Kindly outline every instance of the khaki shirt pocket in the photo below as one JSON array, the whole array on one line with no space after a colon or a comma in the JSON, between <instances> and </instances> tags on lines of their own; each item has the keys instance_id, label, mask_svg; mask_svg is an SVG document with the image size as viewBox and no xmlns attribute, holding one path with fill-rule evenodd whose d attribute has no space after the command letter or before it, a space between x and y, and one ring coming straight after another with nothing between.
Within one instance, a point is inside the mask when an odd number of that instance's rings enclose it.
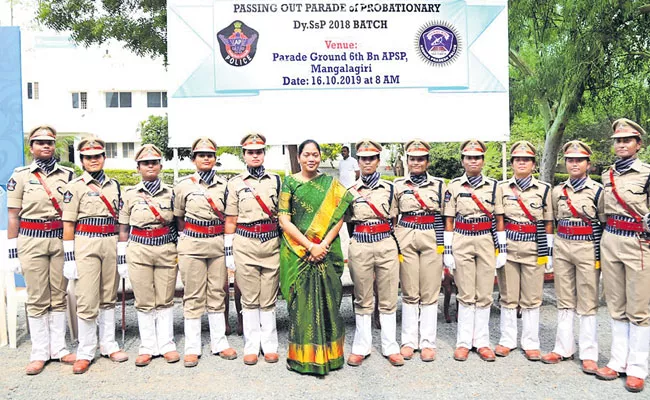
<instances>
[{"instance_id":1,"label":"khaki shirt pocket","mask_svg":"<svg viewBox=\"0 0 650 400\"><path fill-rule=\"evenodd\" d=\"M203 193L196 191L198 192L192 192L187 195L186 200L185 209L186 213L202 219L208 220L212 219L214 213Z\"/></svg>"},{"instance_id":2,"label":"khaki shirt pocket","mask_svg":"<svg viewBox=\"0 0 650 400\"><path fill-rule=\"evenodd\" d=\"M254 211L257 204L257 202L250 188L243 188L238 192L239 202L239 207L241 212L246 213L250 213Z\"/></svg>"}]
</instances>

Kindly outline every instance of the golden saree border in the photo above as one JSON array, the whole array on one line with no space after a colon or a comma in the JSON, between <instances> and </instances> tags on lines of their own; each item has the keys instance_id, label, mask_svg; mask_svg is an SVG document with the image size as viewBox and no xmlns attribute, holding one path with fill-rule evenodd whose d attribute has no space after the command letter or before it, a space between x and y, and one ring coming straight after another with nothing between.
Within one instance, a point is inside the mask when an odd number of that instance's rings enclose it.
<instances>
[{"instance_id":1,"label":"golden saree border","mask_svg":"<svg viewBox=\"0 0 650 400\"><path fill-rule=\"evenodd\" d=\"M325 364L334 359L340 358L344 356L344 337L342 337L333 342L325 345L311 344L305 344L289 343L288 358L296 361L302 363Z\"/></svg>"},{"instance_id":2,"label":"golden saree border","mask_svg":"<svg viewBox=\"0 0 650 400\"><path fill-rule=\"evenodd\" d=\"M346 193L347 189L336 180L333 180L319 208L316 212L312 221L304 235L311 241L319 243L327 233L334 215L339 206L341 200ZM307 249L297 241L284 232L283 235L293 252L303 259L307 253Z\"/></svg>"}]
</instances>

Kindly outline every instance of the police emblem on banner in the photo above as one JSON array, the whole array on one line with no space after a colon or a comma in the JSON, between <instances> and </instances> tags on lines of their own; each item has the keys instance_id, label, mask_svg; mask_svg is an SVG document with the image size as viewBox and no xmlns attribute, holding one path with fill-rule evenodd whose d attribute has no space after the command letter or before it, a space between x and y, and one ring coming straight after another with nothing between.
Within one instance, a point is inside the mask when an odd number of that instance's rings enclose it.
<instances>
[{"instance_id":1,"label":"police emblem on banner","mask_svg":"<svg viewBox=\"0 0 650 400\"><path fill-rule=\"evenodd\" d=\"M445 66L454 62L462 49L462 41L454 27L446 22L436 21L425 24L421 27L416 36L416 45L419 51L419 55L422 60L431 65L438 66Z\"/></svg>"},{"instance_id":2,"label":"police emblem on banner","mask_svg":"<svg viewBox=\"0 0 650 400\"><path fill-rule=\"evenodd\" d=\"M218 32L217 36L221 55L226 63L232 66L237 67L245 66L251 62L255 56L259 35L257 31L249 27L241 21L234 21L232 24Z\"/></svg>"}]
</instances>

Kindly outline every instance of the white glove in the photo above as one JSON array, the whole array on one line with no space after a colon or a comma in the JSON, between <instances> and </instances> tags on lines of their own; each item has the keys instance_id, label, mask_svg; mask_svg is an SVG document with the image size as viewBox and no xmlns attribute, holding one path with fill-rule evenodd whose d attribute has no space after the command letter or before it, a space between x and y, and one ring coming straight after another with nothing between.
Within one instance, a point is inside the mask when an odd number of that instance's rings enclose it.
<instances>
[{"instance_id":1,"label":"white glove","mask_svg":"<svg viewBox=\"0 0 650 400\"><path fill-rule=\"evenodd\" d=\"M499 249L499 253L496 259L496 269L502 268L506 264L507 258L507 248L506 231L497 231L497 242Z\"/></svg>"},{"instance_id":2,"label":"white glove","mask_svg":"<svg viewBox=\"0 0 650 400\"><path fill-rule=\"evenodd\" d=\"M230 271L235 271L236 269L234 258L233 249L233 244L234 234L224 234L225 258L226 266Z\"/></svg>"},{"instance_id":3,"label":"white glove","mask_svg":"<svg viewBox=\"0 0 650 400\"><path fill-rule=\"evenodd\" d=\"M553 272L553 261L552 257L553 253L554 235L552 234L546 234L547 244L548 244L549 252L548 260L545 267L545 273L549 273Z\"/></svg>"},{"instance_id":4,"label":"white glove","mask_svg":"<svg viewBox=\"0 0 650 400\"><path fill-rule=\"evenodd\" d=\"M16 274L22 275L22 270L20 262L18 257L17 246L17 238L12 238L14 239L9 239L7 244L9 256L8 263L8 270Z\"/></svg>"},{"instance_id":5,"label":"white glove","mask_svg":"<svg viewBox=\"0 0 650 400\"><path fill-rule=\"evenodd\" d=\"M63 240L64 257L68 260L64 261L63 272L64 277L70 280L74 280L78 279L78 274L77 267L75 259L74 250L74 240Z\"/></svg>"},{"instance_id":6,"label":"white glove","mask_svg":"<svg viewBox=\"0 0 650 400\"><path fill-rule=\"evenodd\" d=\"M643 228L646 232L650 232L650 213L646 214L642 217Z\"/></svg>"},{"instance_id":7,"label":"white glove","mask_svg":"<svg viewBox=\"0 0 650 400\"><path fill-rule=\"evenodd\" d=\"M122 279L128 279L128 266L126 262L126 248L128 242L124 241L125 242L117 242L117 269L119 274Z\"/></svg>"},{"instance_id":8,"label":"white glove","mask_svg":"<svg viewBox=\"0 0 650 400\"><path fill-rule=\"evenodd\" d=\"M443 264L451 270L455 269L455 261L452 252L453 232L447 231L443 232L444 243Z\"/></svg>"}]
</instances>

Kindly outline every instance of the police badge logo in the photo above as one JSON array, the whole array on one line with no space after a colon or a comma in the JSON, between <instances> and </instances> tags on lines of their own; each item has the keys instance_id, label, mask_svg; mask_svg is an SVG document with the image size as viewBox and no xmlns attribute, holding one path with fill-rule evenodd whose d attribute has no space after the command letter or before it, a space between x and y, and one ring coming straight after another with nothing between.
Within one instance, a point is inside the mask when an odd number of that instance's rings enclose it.
<instances>
[{"instance_id":1,"label":"police badge logo","mask_svg":"<svg viewBox=\"0 0 650 400\"><path fill-rule=\"evenodd\" d=\"M444 22L439 21L435 21L422 26L416 36L416 46L419 50L419 56L425 62L435 66L445 66L454 62L462 49L462 41L457 32L452 26Z\"/></svg>"},{"instance_id":2,"label":"police badge logo","mask_svg":"<svg viewBox=\"0 0 650 400\"><path fill-rule=\"evenodd\" d=\"M66 203L70 203L73 197L72 193L70 191L66 191L63 197L63 202Z\"/></svg>"},{"instance_id":3,"label":"police badge logo","mask_svg":"<svg viewBox=\"0 0 650 400\"><path fill-rule=\"evenodd\" d=\"M17 184L17 182L12 178L8 181L7 186L7 190L10 191L14 191Z\"/></svg>"},{"instance_id":4,"label":"police badge logo","mask_svg":"<svg viewBox=\"0 0 650 400\"><path fill-rule=\"evenodd\" d=\"M224 60L230 65L235 67L239 67L247 65L252 61L256 53L257 41L259 35L257 31L249 27L241 21L234 21L232 24L218 32L217 36L221 54Z\"/></svg>"}]
</instances>

